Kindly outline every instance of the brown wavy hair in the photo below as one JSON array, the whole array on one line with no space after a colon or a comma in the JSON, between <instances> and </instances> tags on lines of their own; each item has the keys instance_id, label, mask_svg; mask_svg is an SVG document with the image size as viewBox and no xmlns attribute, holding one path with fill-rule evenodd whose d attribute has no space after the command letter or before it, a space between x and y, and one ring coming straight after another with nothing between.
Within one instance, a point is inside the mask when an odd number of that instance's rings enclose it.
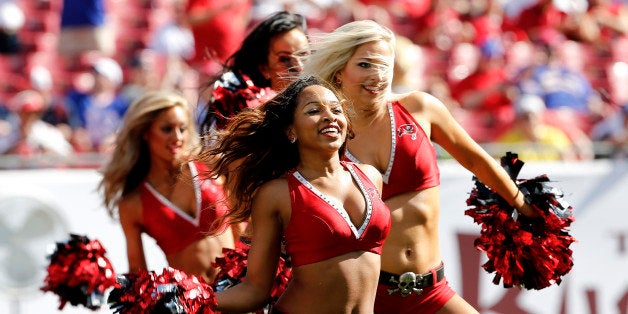
<instances>
[{"instance_id":1,"label":"brown wavy hair","mask_svg":"<svg viewBox=\"0 0 628 314\"><path fill-rule=\"evenodd\" d=\"M293 124L298 97L305 88L315 85L319 85L329 89L339 96L338 92L329 84L314 76L307 76L296 80L273 98L255 109L249 109L241 112L230 122L224 130L215 131L211 139L211 147L206 153L202 154L202 159L212 165L210 172L217 176L224 176L229 193L230 206L231 210L227 216L223 217L233 223L246 221L250 216L253 197L257 189L265 183L280 177L297 166L300 161L297 145L291 143L287 136L287 128ZM348 122L347 138L353 138L352 130ZM344 154L346 143L341 146L339 153Z\"/></svg>"}]
</instances>

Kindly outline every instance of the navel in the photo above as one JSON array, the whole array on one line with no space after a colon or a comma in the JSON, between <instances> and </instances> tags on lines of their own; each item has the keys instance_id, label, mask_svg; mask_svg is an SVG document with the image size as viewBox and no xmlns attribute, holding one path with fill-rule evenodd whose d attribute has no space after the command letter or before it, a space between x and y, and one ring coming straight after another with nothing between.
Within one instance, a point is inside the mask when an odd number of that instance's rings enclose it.
<instances>
[{"instance_id":1,"label":"navel","mask_svg":"<svg viewBox=\"0 0 628 314\"><path fill-rule=\"evenodd\" d=\"M411 259L414 255L414 250L410 248L406 248L404 252L406 257L406 258Z\"/></svg>"}]
</instances>

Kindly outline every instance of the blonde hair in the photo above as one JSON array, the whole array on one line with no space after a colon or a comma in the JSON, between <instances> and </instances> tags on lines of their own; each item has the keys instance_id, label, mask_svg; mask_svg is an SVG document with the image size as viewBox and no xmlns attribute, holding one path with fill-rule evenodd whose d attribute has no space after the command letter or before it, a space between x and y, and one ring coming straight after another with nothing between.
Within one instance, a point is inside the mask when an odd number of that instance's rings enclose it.
<instances>
[{"instance_id":1,"label":"blonde hair","mask_svg":"<svg viewBox=\"0 0 628 314\"><path fill-rule=\"evenodd\" d=\"M332 84L338 84L334 81L337 73L343 69L358 48L363 44L378 41L385 41L390 47L394 57L395 35L390 29L371 20L358 20L342 25L330 33L325 34L313 40L312 47L312 54L307 58L301 75L305 77L315 75ZM383 57L373 56L381 61L380 71L392 81L393 60L385 60Z\"/></svg>"},{"instance_id":2,"label":"blonde hair","mask_svg":"<svg viewBox=\"0 0 628 314\"><path fill-rule=\"evenodd\" d=\"M151 126L158 115L168 109L179 106L185 109L190 124L188 130L184 149L188 150L190 154L195 154L200 146L198 133L194 124L192 108L187 100L179 93L172 91L156 91L147 93L132 103L125 114L123 122L116 136L114 150L110 160L101 171L103 176L98 188L102 193L104 198L104 204L110 216L115 217L116 209L121 199L136 190L146 176L150 167L150 157L147 145L144 139L144 135Z\"/></svg>"}]
</instances>

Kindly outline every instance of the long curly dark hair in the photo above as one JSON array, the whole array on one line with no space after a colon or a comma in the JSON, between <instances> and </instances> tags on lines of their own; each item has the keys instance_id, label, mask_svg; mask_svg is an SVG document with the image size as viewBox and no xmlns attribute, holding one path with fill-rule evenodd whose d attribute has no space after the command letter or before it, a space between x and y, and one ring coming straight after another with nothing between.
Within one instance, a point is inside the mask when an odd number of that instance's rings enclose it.
<instances>
[{"instance_id":1,"label":"long curly dark hair","mask_svg":"<svg viewBox=\"0 0 628 314\"><path fill-rule=\"evenodd\" d=\"M231 74L236 80L238 86L231 86L235 89L247 88L246 82L246 78L250 79L256 89L270 88L271 84L270 80L265 78L260 70L260 66L267 65L271 41L275 38L294 29L301 29L307 36L307 25L306 20L302 15L285 11L280 11L271 15L253 28L243 41L239 49L226 60L223 70L208 82L205 88L210 89L215 88L216 83L223 83L223 85L230 85L220 81L228 80L225 76ZM200 129L204 132L210 129L216 119L223 119L226 117L216 117L216 109L213 102L217 101L212 97L205 106L204 115L199 122ZM226 111L229 113L228 118L240 111L247 104L233 104L234 108Z\"/></svg>"},{"instance_id":2,"label":"long curly dark hair","mask_svg":"<svg viewBox=\"0 0 628 314\"><path fill-rule=\"evenodd\" d=\"M246 221L250 215L253 196L258 188L265 183L280 177L297 166L300 161L297 145L291 143L287 136L288 127L293 124L298 97L305 88L315 85L323 86L333 91L338 95L337 91L326 82L314 76L308 76L296 80L273 98L259 107L252 109L246 109L241 112L229 123L225 129L215 131L211 139L212 143L211 147L206 153L202 154L203 160L211 165L211 173L217 176L224 176L228 187L231 209L228 215L223 217L231 223ZM354 135L348 123L348 139ZM343 144L339 153L344 154L345 144Z\"/></svg>"},{"instance_id":3,"label":"long curly dark hair","mask_svg":"<svg viewBox=\"0 0 628 314\"><path fill-rule=\"evenodd\" d=\"M259 70L259 66L267 64L267 60L270 49L270 44L272 39L280 35L297 28L307 34L307 25L306 20L302 15L285 11L280 11L271 15L255 27L244 40L239 50L234 53L227 61L230 71L244 74L251 78L255 86L260 87L270 87L270 80L266 79Z\"/></svg>"}]
</instances>

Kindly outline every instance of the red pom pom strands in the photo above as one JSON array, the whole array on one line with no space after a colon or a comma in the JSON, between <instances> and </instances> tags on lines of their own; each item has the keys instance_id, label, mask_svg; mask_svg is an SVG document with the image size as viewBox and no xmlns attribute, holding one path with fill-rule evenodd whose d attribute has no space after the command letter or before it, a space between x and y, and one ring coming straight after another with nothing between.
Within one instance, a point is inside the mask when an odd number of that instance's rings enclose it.
<instances>
[{"instance_id":1,"label":"red pom pom strands","mask_svg":"<svg viewBox=\"0 0 628 314\"><path fill-rule=\"evenodd\" d=\"M47 269L47 275L44 280L44 286L39 289L45 292L52 292L58 295L60 299L59 310L63 309L67 302L75 306L82 305L92 310L99 309L103 303L105 291L116 284L116 276L111 263L105 256L106 251L98 240L91 240L84 236L71 234L68 242L56 244L56 249L49 257L50 263Z\"/></svg>"},{"instance_id":2,"label":"red pom pom strands","mask_svg":"<svg viewBox=\"0 0 628 314\"><path fill-rule=\"evenodd\" d=\"M216 291L223 291L241 282L246 275L247 265L247 259L249 247L247 246L238 246L236 249L224 248L222 250L224 257L217 257L212 265L214 268L218 268L220 269L212 285Z\"/></svg>"},{"instance_id":3,"label":"red pom pom strands","mask_svg":"<svg viewBox=\"0 0 628 314\"><path fill-rule=\"evenodd\" d=\"M159 275L153 271L142 271L136 274L125 274L118 277L118 286L109 293L108 302L113 313L130 314L157 313L180 314L215 314L216 301L215 294L211 287L201 279L197 277L172 268L164 268L163 272Z\"/></svg>"},{"instance_id":4,"label":"red pom pom strands","mask_svg":"<svg viewBox=\"0 0 628 314\"><path fill-rule=\"evenodd\" d=\"M91 240L84 236L71 234L70 240L65 243L57 243L55 252L49 257L50 263L47 269L48 275L44 280L45 284L40 290L53 292L60 297L60 310L69 302L74 306L82 305L92 310L99 309L104 302L104 296L107 289L112 288L107 301L114 313L131 314L157 313L172 314L215 314L216 298L212 287L201 279L172 268L164 268L163 272L159 275L152 271L141 271L136 274L123 274L116 277L111 263L105 256L106 251L98 240Z\"/></svg>"},{"instance_id":5,"label":"red pom pom strands","mask_svg":"<svg viewBox=\"0 0 628 314\"><path fill-rule=\"evenodd\" d=\"M217 260L211 265L220 269L212 286L217 291L223 291L239 283L245 278L247 269L247 261L249 245L240 245L235 249L223 248L224 257L215 259ZM284 257L280 257L279 263L273 286L270 294L270 298L268 304L273 305L285 290L292 277L292 272L289 264ZM263 309L255 313L264 313Z\"/></svg>"},{"instance_id":6,"label":"red pom pom strands","mask_svg":"<svg viewBox=\"0 0 628 314\"><path fill-rule=\"evenodd\" d=\"M279 298L285 290L288 284L292 278L292 271L288 261L281 256L279 263L275 279L270 295L271 300L270 301L273 305Z\"/></svg>"},{"instance_id":7,"label":"red pom pom strands","mask_svg":"<svg viewBox=\"0 0 628 314\"><path fill-rule=\"evenodd\" d=\"M501 280L504 287L509 288L514 286L539 290L562 281L561 277L567 274L573 266L571 244L576 241L568 232L570 224L574 221L573 208L563 200L562 190L549 185L550 180L545 174L532 179L516 179L524 163L519 159L517 154L508 152L501 160L501 164L515 182L525 197L526 203L530 204L539 214L539 217L528 217L521 215L500 196L474 177L475 186L467 200L468 209L464 213L473 218L481 227L480 237L475 240L476 248L486 253L489 261L481 266L489 273L496 273L492 283L498 285Z\"/></svg>"},{"instance_id":8,"label":"red pom pom strands","mask_svg":"<svg viewBox=\"0 0 628 314\"><path fill-rule=\"evenodd\" d=\"M216 125L219 129L223 129L227 124L229 119L245 108L254 108L260 105L264 102L272 97L275 93L271 88L261 88L254 85L252 80L247 75L237 75L232 72L227 72L220 77L214 84L212 94L213 108L213 113L216 119Z\"/></svg>"}]
</instances>

